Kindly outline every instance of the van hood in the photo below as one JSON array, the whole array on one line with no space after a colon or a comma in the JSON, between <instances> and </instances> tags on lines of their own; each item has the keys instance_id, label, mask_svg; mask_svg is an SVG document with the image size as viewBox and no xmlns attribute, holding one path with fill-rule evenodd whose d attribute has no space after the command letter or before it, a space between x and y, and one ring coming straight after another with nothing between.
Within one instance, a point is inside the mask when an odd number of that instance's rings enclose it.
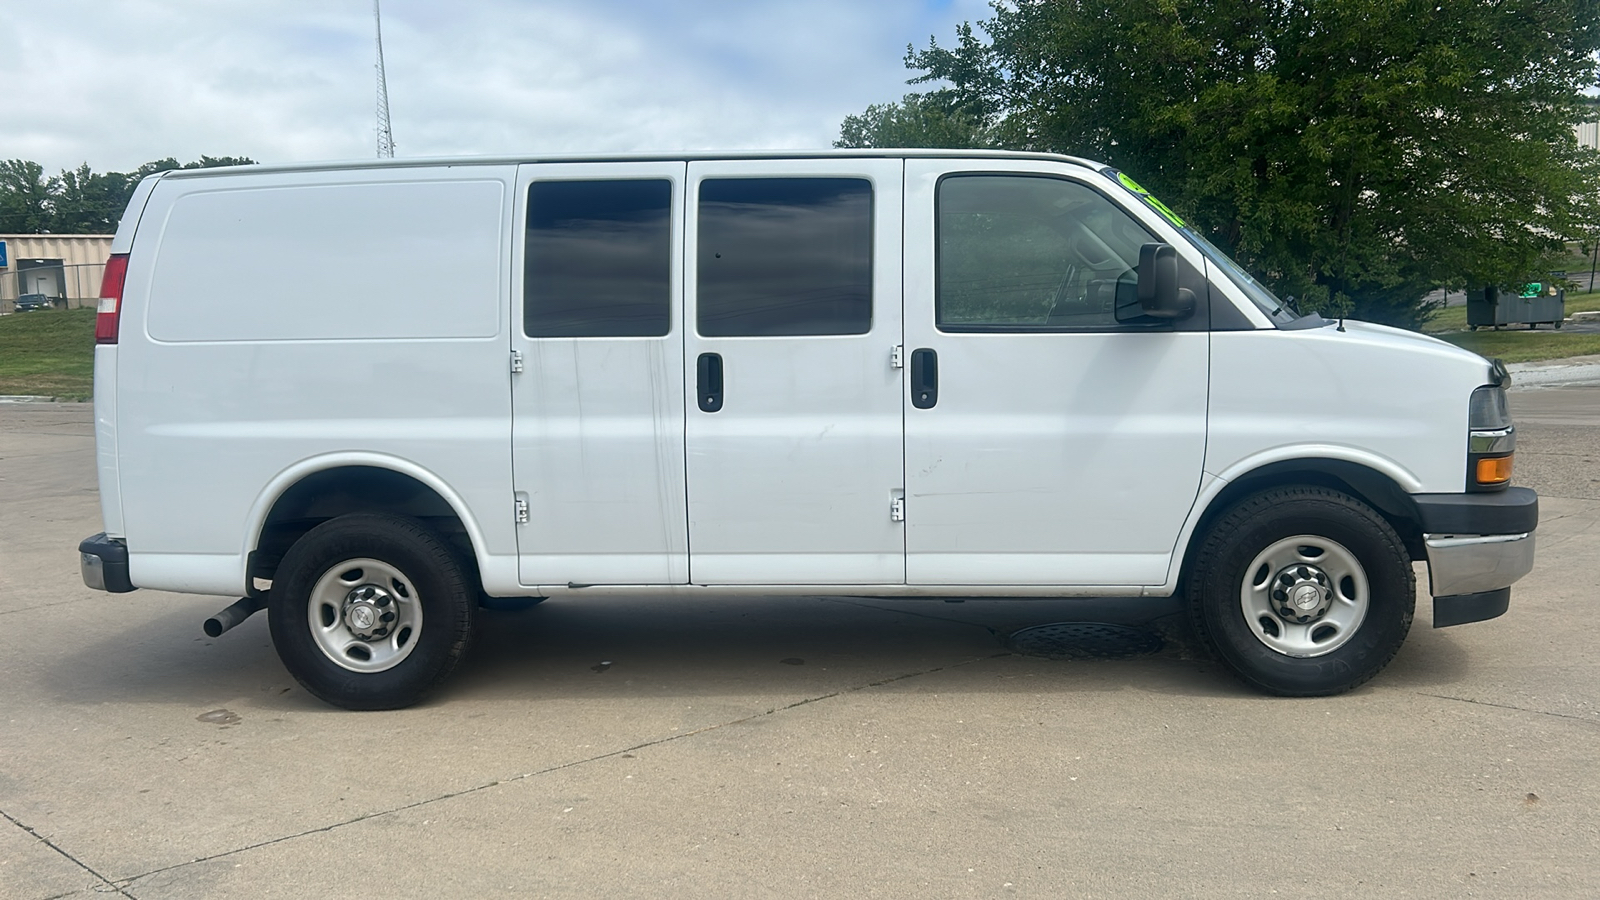
<instances>
[{"instance_id":1,"label":"van hood","mask_svg":"<svg viewBox=\"0 0 1600 900\"><path fill-rule=\"evenodd\" d=\"M1407 352L1420 352L1461 367L1483 373L1485 379L1489 379L1492 364L1483 356L1432 336L1400 328L1354 320L1344 320L1343 325L1346 334L1363 343L1374 346L1384 346Z\"/></svg>"}]
</instances>

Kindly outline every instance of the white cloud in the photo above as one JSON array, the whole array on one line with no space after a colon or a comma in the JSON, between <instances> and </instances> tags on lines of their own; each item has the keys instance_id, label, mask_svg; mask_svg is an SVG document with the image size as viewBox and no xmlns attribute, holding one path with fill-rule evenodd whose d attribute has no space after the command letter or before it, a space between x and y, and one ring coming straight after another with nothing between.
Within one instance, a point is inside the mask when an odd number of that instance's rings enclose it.
<instances>
[{"instance_id":1,"label":"white cloud","mask_svg":"<svg viewBox=\"0 0 1600 900\"><path fill-rule=\"evenodd\" d=\"M400 156L828 146L843 116L908 91L901 59L907 42L923 46L931 33L950 43L956 22L988 15L982 0L813 0L805 3L510 0L386 0L384 38L394 132ZM0 127L0 157L37 160L51 172L87 161L95 170L122 169L165 156L248 155L266 162L369 157L375 152L372 11L368 0L57 0L48 3L0 0L0 77L8 87L6 124Z\"/></svg>"}]
</instances>

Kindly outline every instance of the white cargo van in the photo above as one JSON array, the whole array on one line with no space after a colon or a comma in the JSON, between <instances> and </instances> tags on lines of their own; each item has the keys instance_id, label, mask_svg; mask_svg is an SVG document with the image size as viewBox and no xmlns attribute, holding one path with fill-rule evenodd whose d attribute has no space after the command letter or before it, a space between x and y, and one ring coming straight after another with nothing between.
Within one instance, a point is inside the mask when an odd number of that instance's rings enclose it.
<instances>
[{"instance_id":1,"label":"white cargo van","mask_svg":"<svg viewBox=\"0 0 1600 900\"><path fill-rule=\"evenodd\" d=\"M243 598L206 624L216 634L264 606L282 662L311 693L341 707L384 708L409 704L454 667L468 647L476 608L488 599L635 594L665 602L698 592L839 594L914 597L1184 596L1199 631L1242 679L1273 694L1341 692L1372 677L1396 654L1414 617L1413 559L1428 562L1436 626L1493 618L1507 609L1510 585L1532 568L1537 495L1508 485L1514 444L1502 366L1430 338L1381 326L1298 316L1124 174L1083 160L1030 153L855 152L419 161L172 171L142 181L116 235L97 322L95 411L104 532L81 543L84 581L109 592L146 588Z\"/></svg>"}]
</instances>

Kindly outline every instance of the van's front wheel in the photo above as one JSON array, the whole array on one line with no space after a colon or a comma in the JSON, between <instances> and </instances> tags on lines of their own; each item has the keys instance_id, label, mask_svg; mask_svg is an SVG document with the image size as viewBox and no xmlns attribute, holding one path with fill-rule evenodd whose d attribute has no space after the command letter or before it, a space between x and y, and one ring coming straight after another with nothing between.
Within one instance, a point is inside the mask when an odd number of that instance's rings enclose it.
<instances>
[{"instance_id":1,"label":"van's front wheel","mask_svg":"<svg viewBox=\"0 0 1600 900\"><path fill-rule=\"evenodd\" d=\"M414 520L389 515L357 514L334 518L305 533L286 553L277 571L269 597L269 624L276 649L286 668L310 693L331 704L350 709L389 709L408 706L453 669L465 652L470 637L477 590L448 544Z\"/></svg>"},{"instance_id":2,"label":"van's front wheel","mask_svg":"<svg viewBox=\"0 0 1600 900\"><path fill-rule=\"evenodd\" d=\"M1187 590L1191 619L1219 656L1242 680L1270 693L1293 696L1327 695L1346 691L1370 679L1392 659L1403 642L1413 619L1415 580L1403 542L1390 524L1367 505L1345 494L1320 487L1290 487L1264 491L1239 502L1217 520L1196 552Z\"/></svg>"}]
</instances>

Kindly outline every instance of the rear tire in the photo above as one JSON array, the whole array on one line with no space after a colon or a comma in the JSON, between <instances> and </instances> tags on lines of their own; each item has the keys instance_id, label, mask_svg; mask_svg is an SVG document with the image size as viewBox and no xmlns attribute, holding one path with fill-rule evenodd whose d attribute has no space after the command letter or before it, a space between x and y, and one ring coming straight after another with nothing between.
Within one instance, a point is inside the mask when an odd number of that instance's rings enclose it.
<instances>
[{"instance_id":1,"label":"rear tire","mask_svg":"<svg viewBox=\"0 0 1600 900\"><path fill-rule=\"evenodd\" d=\"M1217 519L1197 549L1187 583L1186 597L1194 627L1238 678L1265 692L1287 696L1320 696L1345 692L1369 680L1391 661L1405 639L1413 619L1415 579L1403 541L1385 519L1361 501L1329 488L1301 486L1270 489L1244 499Z\"/></svg>"},{"instance_id":2,"label":"rear tire","mask_svg":"<svg viewBox=\"0 0 1600 900\"><path fill-rule=\"evenodd\" d=\"M331 519L310 530L290 547L275 573L268 603L269 623L275 647L286 668L307 691L330 704L357 711L407 707L456 668L469 644L477 595L476 581L447 542L415 520L391 515L355 514Z\"/></svg>"}]
</instances>

